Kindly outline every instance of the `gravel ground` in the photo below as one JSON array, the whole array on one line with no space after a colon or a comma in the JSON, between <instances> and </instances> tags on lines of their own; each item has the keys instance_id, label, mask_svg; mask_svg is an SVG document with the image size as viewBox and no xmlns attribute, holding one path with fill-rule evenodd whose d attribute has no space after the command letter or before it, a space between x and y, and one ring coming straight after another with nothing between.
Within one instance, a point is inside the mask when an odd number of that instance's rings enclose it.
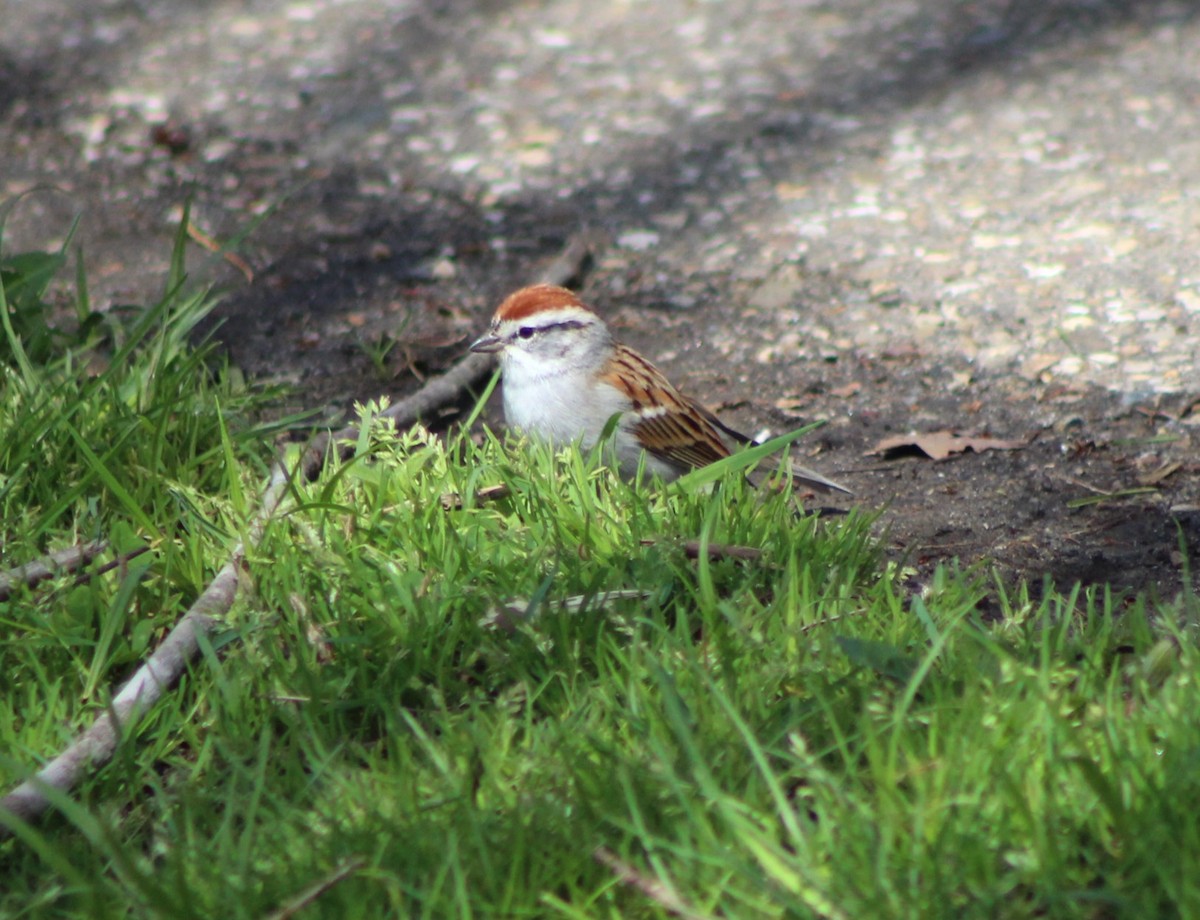
<instances>
[{"instance_id":1,"label":"gravel ground","mask_svg":"<svg viewBox=\"0 0 1200 920\"><path fill-rule=\"evenodd\" d=\"M97 304L143 302L161 286L173 221L189 191L200 230L226 240L266 216L244 248L254 280L197 248L195 272L227 287L220 337L246 370L296 383L302 404L338 406L382 392L406 392L456 359L500 296L529 278L581 228L597 240L585 296L673 377L745 428L781 430L800 421L826 419L805 461L852 484L919 585L939 561L994 562L1004 576L1071 578L1174 593L1186 568L1179 538L1200 544L1200 499L1195 444L1200 425L1200 21L1195 3L1086 0L777 0L557 2L204 2L124 0L86 5L55 1L9 5L0 39L0 196L28 192L7 217L6 247L53 243L79 211ZM1028 446L947 459L877 457L868 452L887 436L948 430L1020 441Z\"/></svg>"}]
</instances>

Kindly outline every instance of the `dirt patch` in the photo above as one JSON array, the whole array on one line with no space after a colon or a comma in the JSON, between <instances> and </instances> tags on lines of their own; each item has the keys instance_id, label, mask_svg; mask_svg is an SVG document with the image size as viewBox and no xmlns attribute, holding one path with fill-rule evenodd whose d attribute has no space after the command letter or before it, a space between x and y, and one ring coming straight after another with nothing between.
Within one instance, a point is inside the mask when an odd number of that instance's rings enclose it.
<instances>
[{"instance_id":1,"label":"dirt patch","mask_svg":"<svg viewBox=\"0 0 1200 920\"><path fill-rule=\"evenodd\" d=\"M680 310L664 304L654 290L635 292L639 279L599 267L590 276L584 293L624 339L650 356L673 378L744 431L777 433L819 419L826 424L800 443L800 458L856 490L853 499L820 498L816 503L880 513L879 530L891 558L911 567L910 585L924 585L938 564L981 565L1007 582L1030 580L1036 595L1043 579L1174 596L1193 561L1184 556L1200 544L1200 488L1195 440L1200 425L1195 398L1179 395L1130 402L1094 386L1065 384L1052 376L1033 382L1017 373L981 373L970 364L923 353L908 342L893 351L830 350L769 364L731 362L694 332L728 325L728 294ZM306 406L327 406L327 418L338 418L355 400L402 395L462 357L467 342L482 330L500 293L481 294L495 277L507 274L517 287L558 251L560 240L546 239L535 257L498 260L471 243L455 260L455 279L431 279L428 249L339 270L323 265L310 278L281 266L270 273L287 282L265 284L275 302L281 285L288 311L249 310L244 299L221 333L237 364L266 377L287 367ZM904 433L947 431L1028 442L1022 449L961 454L940 462L918 455L881 457L870 452L883 439ZM357 308L352 317L328 311L326 286L355 285ZM439 428L455 424L472 397L466 393L460 406L431 421ZM395 339L387 355L368 356L369 344L382 336ZM503 424L496 399L484 420L495 426ZM814 276L805 282L810 293L828 281ZM723 279L710 276L706 283L720 291Z\"/></svg>"}]
</instances>

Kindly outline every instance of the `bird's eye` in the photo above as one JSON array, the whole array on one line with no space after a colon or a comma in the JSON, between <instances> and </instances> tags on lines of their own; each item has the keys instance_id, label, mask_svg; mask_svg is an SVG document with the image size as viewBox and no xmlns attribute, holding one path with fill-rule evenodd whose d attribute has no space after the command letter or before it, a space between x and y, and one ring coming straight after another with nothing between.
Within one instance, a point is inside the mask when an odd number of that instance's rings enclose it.
<instances>
[{"instance_id":1,"label":"bird's eye","mask_svg":"<svg viewBox=\"0 0 1200 920\"><path fill-rule=\"evenodd\" d=\"M519 338L528 339L534 335L535 331L533 327L521 327L518 331Z\"/></svg>"}]
</instances>

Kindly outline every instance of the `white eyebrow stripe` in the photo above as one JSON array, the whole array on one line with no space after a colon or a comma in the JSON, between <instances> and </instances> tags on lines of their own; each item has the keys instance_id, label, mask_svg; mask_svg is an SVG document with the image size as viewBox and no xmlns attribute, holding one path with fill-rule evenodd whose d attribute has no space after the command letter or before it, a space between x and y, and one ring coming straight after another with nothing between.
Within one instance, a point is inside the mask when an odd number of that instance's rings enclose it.
<instances>
[{"instance_id":1,"label":"white eyebrow stripe","mask_svg":"<svg viewBox=\"0 0 1200 920\"><path fill-rule=\"evenodd\" d=\"M576 329L586 327L587 323L577 320L564 320L537 326L530 327L539 332L562 329Z\"/></svg>"}]
</instances>

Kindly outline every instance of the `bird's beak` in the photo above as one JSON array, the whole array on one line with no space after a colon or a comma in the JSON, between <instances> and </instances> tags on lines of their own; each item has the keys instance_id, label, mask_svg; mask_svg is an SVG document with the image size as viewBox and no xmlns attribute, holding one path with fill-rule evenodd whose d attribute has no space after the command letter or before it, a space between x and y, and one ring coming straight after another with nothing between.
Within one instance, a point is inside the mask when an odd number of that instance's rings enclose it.
<instances>
[{"instance_id":1,"label":"bird's beak","mask_svg":"<svg viewBox=\"0 0 1200 920\"><path fill-rule=\"evenodd\" d=\"M469 348L470 352L483 353L495 353L499 351L503 348L503 341L498 337L489 333L476 340Z\"/></svg>"}]
</instances>

